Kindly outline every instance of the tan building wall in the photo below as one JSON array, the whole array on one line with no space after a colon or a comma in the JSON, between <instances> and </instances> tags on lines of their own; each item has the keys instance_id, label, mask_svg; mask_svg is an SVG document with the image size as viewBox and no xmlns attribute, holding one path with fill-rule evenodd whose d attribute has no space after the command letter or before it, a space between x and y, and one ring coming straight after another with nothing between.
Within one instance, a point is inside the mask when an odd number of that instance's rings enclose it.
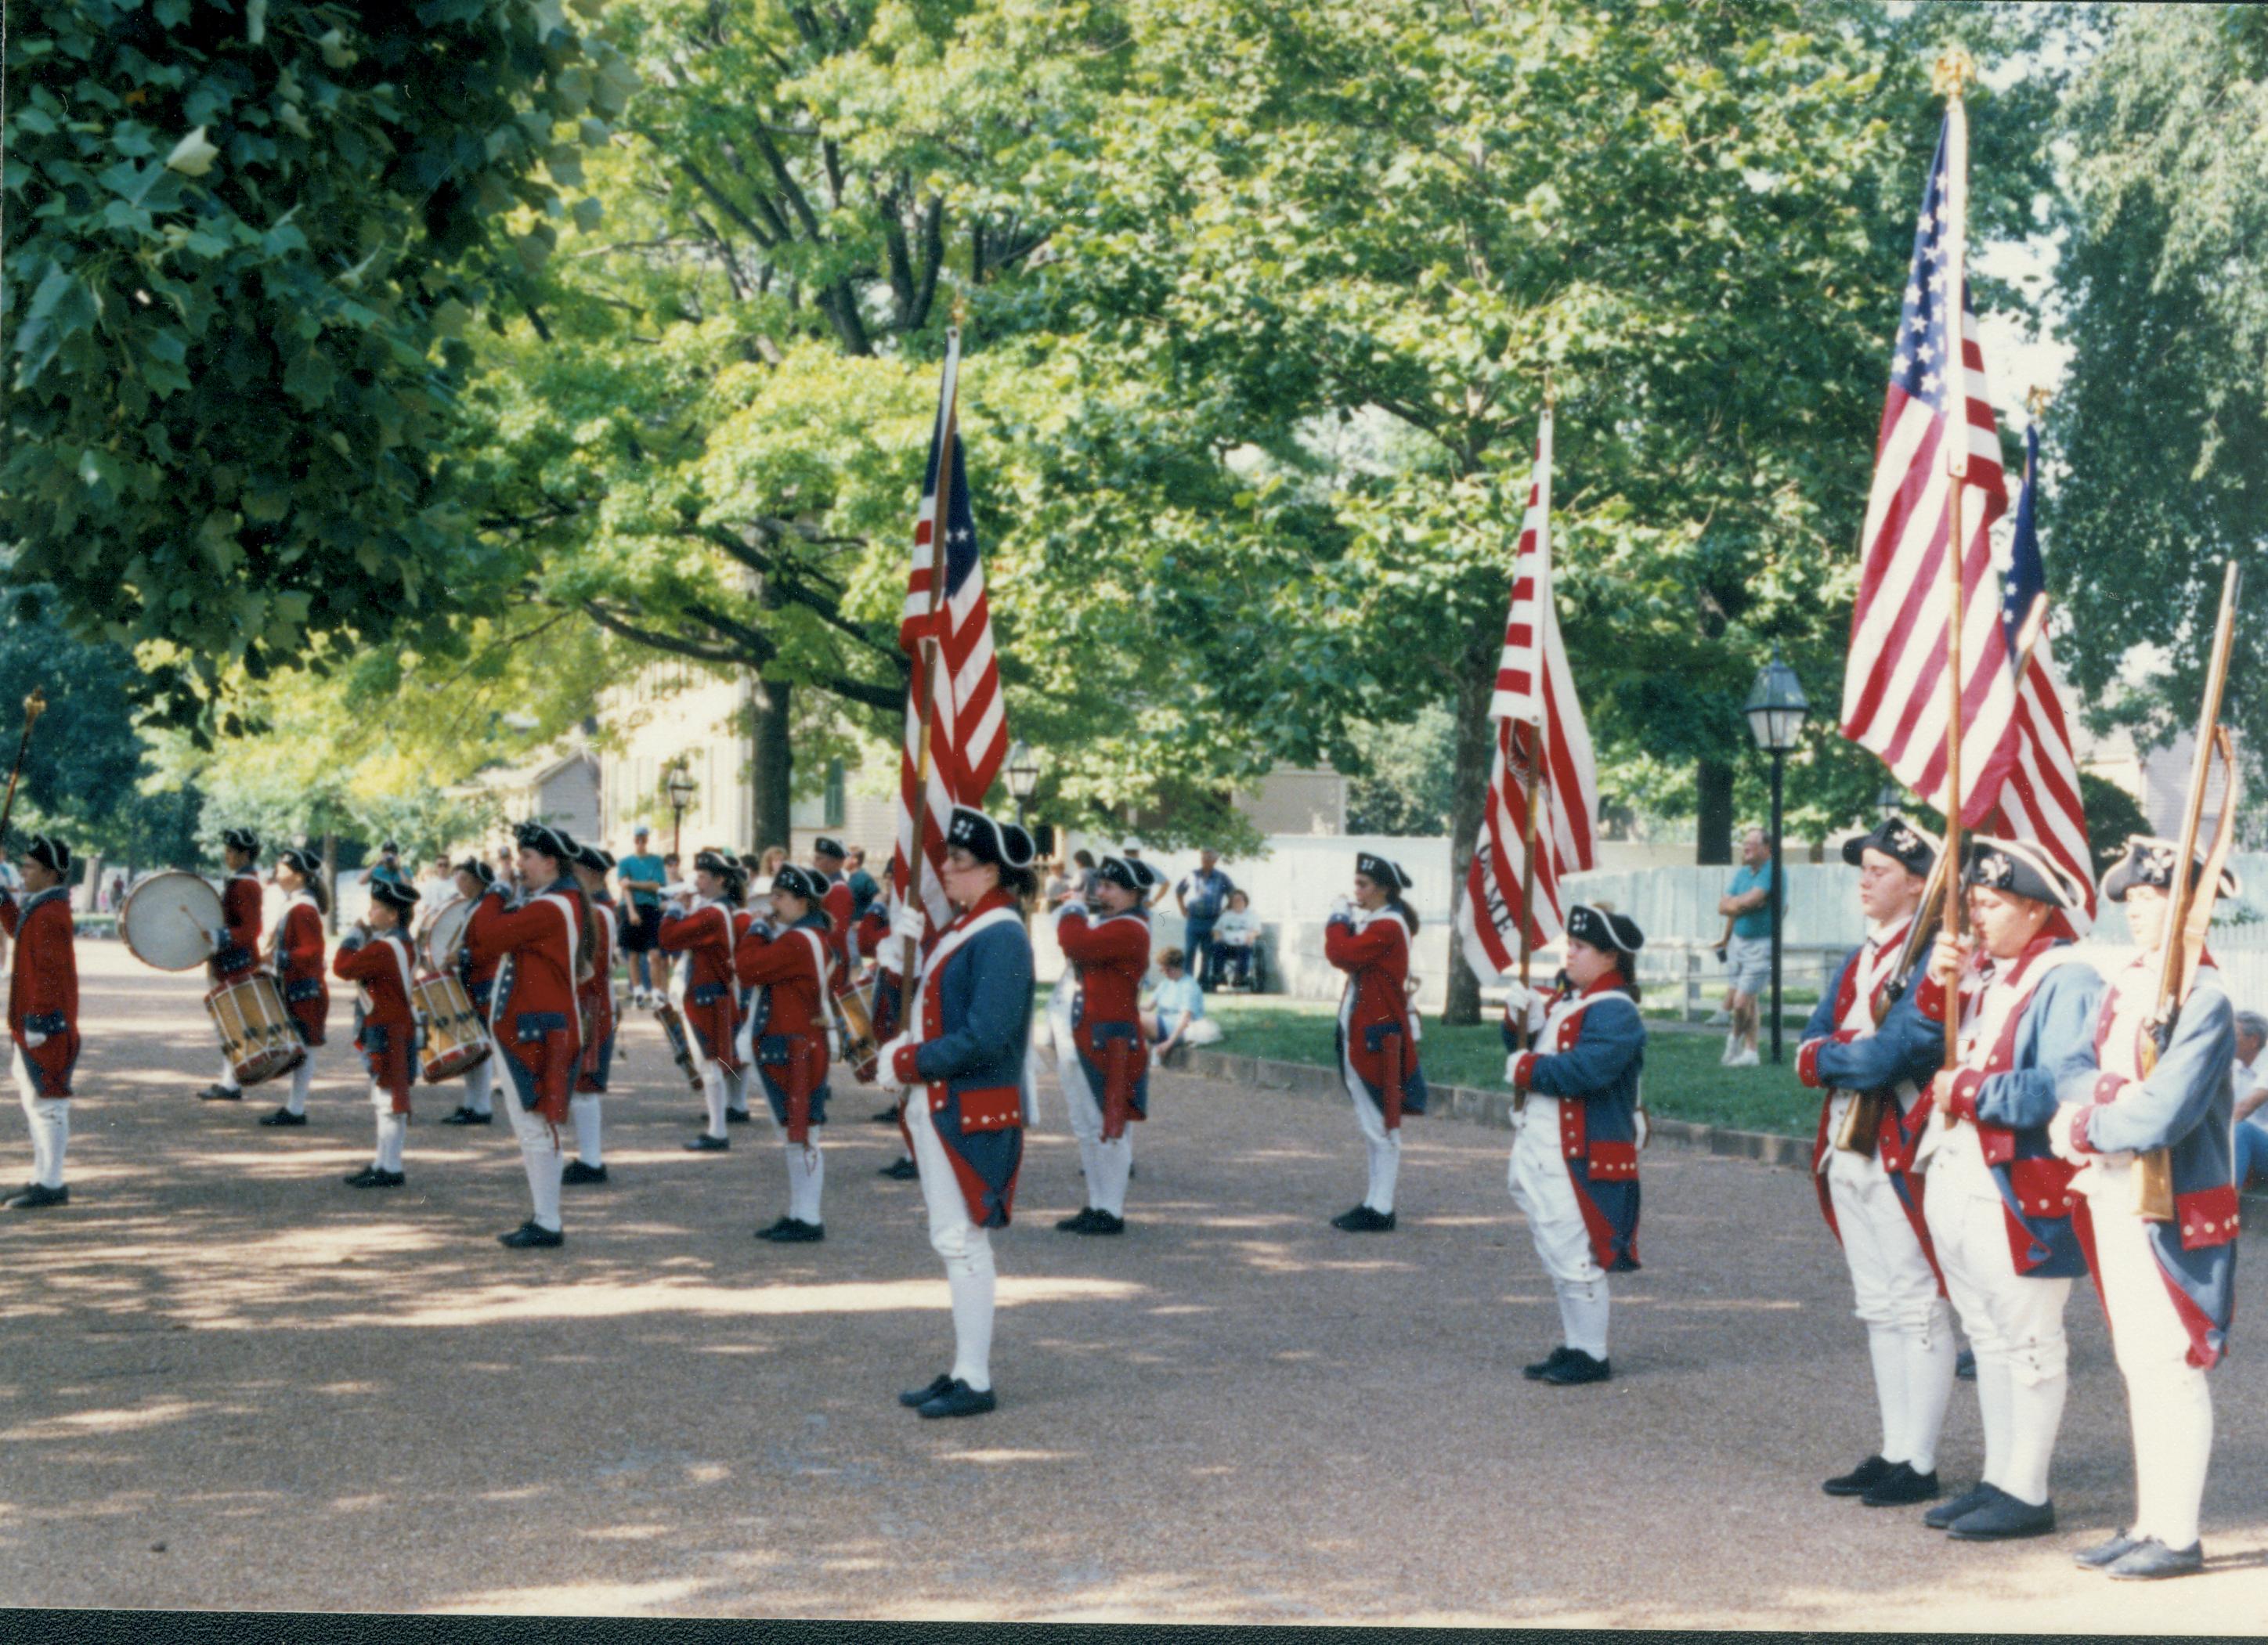
<instances>
[{"instance_id":1,"label":"tan building wall","mask_svg":"<svg viewBox=\"0 0 2268 1645\"><path fill-rule=\"evenodd\" d=\"M682 818L681 840L685 852L715 844L742 852L752 847L753 801L748 779L750 755L745 712L749 697L746 680L674 663L651 667L630 685L608 693L601 700L600 718L606 733L600 756L602 843L619 855L630 848L633 828L642 820L652 826L657 850L668 850L674 814L664 787L668 772L681 760L695 782L694 796Z\"/></svg>"}]
</instances>

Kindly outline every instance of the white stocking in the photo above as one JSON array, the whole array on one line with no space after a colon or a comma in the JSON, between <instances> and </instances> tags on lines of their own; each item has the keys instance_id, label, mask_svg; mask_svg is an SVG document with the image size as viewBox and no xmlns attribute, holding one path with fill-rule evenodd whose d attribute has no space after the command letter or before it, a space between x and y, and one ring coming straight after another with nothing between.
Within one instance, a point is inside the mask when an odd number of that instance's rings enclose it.
<instances>
[{"instance_id":1,"label":"white stocking","mask_svg":"<svg viewBox=\"0 0 2268 1645\"><path fill-rule=\"evenodd\" d=\"M406 1139L407 1116L391 1113L390 1109L379 1112L377 1119L378 1145L378 1168L396 1173L403 1170L403 1151Z\"/></svg>"},{"instance_id":2,"label":"white stocking","mask_svg":"<svg viewBox=\"0 0 2268 1645\"><path fill-rule=\"evenodd\" d=\"M708 1135L721 1140L726 1135L726 1119L727 1098L725 1076L720 1068L712 1061L703 1061L700 1066L708 1119Z\"/></svg>"},{"instance_id":3,"label":"white stocking","mask_svg":"<svg viewBox=\"0 0 2268 1645\"><path fill-rule=\"evenodd\" d=\"M1868 1345L1881 1426L1881 1439L1878 1454L1889 1463L1911 1462L1911 1442L1907 1428L1909 1402L1906 1384L1908 1339L1893 1326L1869 1326Z\"/></svg>"},{"instance_id":4,"label":"white stocking","mask_svg":"<svg viewBox=\"0 0 2268 1645\"><path fill-rule=\"evenodd\" d=\"M1608 1332L1610 1301L1608 1281L1603 1276L1592 1281L1574 1281L1555 1280L1554 1283L1563 1323L1563 1332L1566 1346L1600 1360L1608 1358Z\"/></svg>"},{"instance_id":5,"label":"white stocking","mask_svg":"<svg viewBox=\"0 0 2268 1645\"><path fill-rule=\"evenodd\" d=\"M578 1157L583 1164L595 1169L602 1167L601 1142L601 1097L595 1093L574 1095L571 1099L571 1118L575 1131Z\"/></svg>"},{"instance_id":6,"label":"white stocking","mask_svg":"<svg viewBox=\"0 0 2268 1645\"><path fill-rule=\"evenodd\" d=\"M287 1112L296 1115L304 1115L311 1086L313 1069L311 1047L309 1053L292 1071L290 1091L285 1105Z\"/></svg>"},{"instance_id":7,"label":"white stocking","mask_svg":"<svg viewBox=\"0 0 2268 1645\"><path fill-rule=\"evenodd\" d=\"M1957 1355L1948 1305L1943 1298L1934 1300L1929 1326L1922 1333L1904 1333L1906 1414L1905 1443L1911 1454L1907 1459L1917 1472L1926 1474L1935 1472L1938 1447L1953 1387Z\"/></svg>"},{"instance_id":8,"label":"white stocking","mask_svg":"<svg viewBox=\"0 0 2268 1645\"><path fill-rule=\"evenodd\" d=\"M492 1052L490 1057L481 1061L466 1072L464 1105L473 1113L489 1115L493 1113L491 1098L494 1078L493 1058L499 1054Z\"/></svg>"},{"instance_id":9,"label":"white stocking","mask_svg":"<svg viewBox=\"0 0 2268 1645\"><path fill-rule=\"evenodd\" d=\"M951 1375L978 1392L990 1389L989 1362L995 1308L996 1271L987 1230L968 1229L968 1252L946 1262L947 1276L955 1333L955 1358Z\"/></svg>"},{"instance_id":10,"label":"white stocking","mask_svg":"<svg viewBox=\"0 0 2268 1645\"><path fill-rule=\"evenodd\" d=\"M785 1146L789 1196L789 1216L796 1221L814 1225L822 1225L821 1201L825 1171L824 1155L815 1136L807 1147L790 1142Z\"/></svg>"},{"instance_id":11,"label":"white stocking","mask_svg":"<svg viewBox=\"0 0 2268 1645\"><path fill-rule=\"evenodd\" d=\"M1131 1133L1123 1133L1116 1140L1098 1141L1094 1149L1095 1163L1088 1181L1089 1203L1097 1209L1123 1218L1132 1161Z\"/></svg>"}]
</instances>

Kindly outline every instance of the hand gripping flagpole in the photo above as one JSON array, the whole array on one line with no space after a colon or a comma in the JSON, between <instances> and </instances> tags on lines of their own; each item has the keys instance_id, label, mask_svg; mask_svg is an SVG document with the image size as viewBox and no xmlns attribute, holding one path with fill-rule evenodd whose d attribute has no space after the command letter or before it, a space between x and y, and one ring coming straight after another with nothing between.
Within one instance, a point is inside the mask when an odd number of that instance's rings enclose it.
<instances>
[{"instance_id":1,"label":"hand gripping flagpole","mask_svg":"<svg viewBox=\"0 0 2268 1645\"><path fill-rule=\"evenodd\" d=\"M1962 510L1970 439L1966 354L1965 253L1968 139L1963 90L1977 77L1973 58L1956 46L1940 56L1933 70L1933 87L1948 99L1947 167L1948 386L1946 441L1948 461L1946 569L1948 603L1945 663L1948 716L1945 856L1949 867L1945 881L1941 929L1957 943L1963 937L1962 746L1962 679L1961 640L1963 623L1964 540ZM1947 1066L1958 1063L1960 1014L1957 981L1946 1008L1945 1049Z\"/></svg>"},{"instance_id":2,"label":"hand gripping flagpole","mask_svg":"<svg viewBox=\"0 0 2268 1645\"><path fill-rule=\"evenodd\" d=\"M957 440L957 378L963 304L956 301L953 324L946 332L946 373L950 385L939 446L937 496L932 520L931 572L927 621L921 642L920 690L917 703L917 785L906 907L925 908L922 887L927 864L925 843L930 820L929 789L934 763L932 745L933 709L940 645L936 629L946 571L946 536L951 514L954 449ZM900 1032L913 1032L920 944L907 937L902 949Z\"/></svg>"}]
</instances>

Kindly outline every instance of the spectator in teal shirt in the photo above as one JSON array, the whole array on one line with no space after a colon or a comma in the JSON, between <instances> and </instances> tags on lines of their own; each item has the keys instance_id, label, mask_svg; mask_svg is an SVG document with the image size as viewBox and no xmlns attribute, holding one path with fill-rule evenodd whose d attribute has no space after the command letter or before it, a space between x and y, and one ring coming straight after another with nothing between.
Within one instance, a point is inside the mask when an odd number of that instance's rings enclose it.
<instances>
[{"instance_id":1,"label":"spectator in teal shirt","mask_svg":"<svg viewBox=\"0 0 2268 1645\"><path fill-rule=\"evenodd\" d=\"M1741 862L1718 908L1731 922L1724 956L1728 973L1727 1010L1732 1022L1720 1062L1730 1068L1757 1065L1758 1000L1770 979L1771 870L1769 841L1761 827L1746 831L1741 843Z\"/></svg>"},{"instance_id":2,"label":"spectator in teal shirt","mask_svg":"<svg viewBox=\"0 0 2268 1645\"><path fill-rule=\"evenodd\" d=\"M635 830L633 852L622 857L615 869L624 903L621 947L635 966L637 1002L645 1006L659 999L667 988L667 972L663 970L660 989L654 986L652 969L661 914L661 892L668 879L665 859L649 851L650 830L643 824ZM661 962L666 968L668 956L663 954Z\"/></svg>"}]
</instances>

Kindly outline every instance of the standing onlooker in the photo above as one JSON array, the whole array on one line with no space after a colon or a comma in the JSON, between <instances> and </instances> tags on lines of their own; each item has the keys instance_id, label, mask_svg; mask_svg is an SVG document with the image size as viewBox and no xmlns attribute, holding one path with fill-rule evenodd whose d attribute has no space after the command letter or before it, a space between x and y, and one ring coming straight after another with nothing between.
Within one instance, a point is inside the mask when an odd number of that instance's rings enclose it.
<instances>
[{"instance_id":1,"label":"standing onlooker","mask_svg":"<svg viewBox=\"0 0 2268 1645\"><path fill-rule=\"evenodd\" d=\"M411 884L400 862L400 848L394 841L389 839L384 841L379 848L379 860L369 870L368 879L371 884L387 883L406 887Z\"/></svg>"},{"instance_id":2,"label":"standing onlooker","mask_svg":"<svg viewBox=\"0 0 2268 1645\"><path fill-rule=\"evenodd\" d=\"M761 855L757 870L751 882L750 892L751 896L768 895L773 885L780 870L788 864L789 853L784 847L776 845L766 848Z\"/></svg>"},{"instance_id":3,"label":"standing onlooker","mask_svg":"<svg viewBox=\"0 0 2268 1645\"><path fill-rule=\"evenodd\" d=\"M662 892L670 874L663 858L652 853L650 828L642 823L634 829L632 851L620 859L616 868L623 913L621 945L633 971L634 1003L649 1009L666 996L670 956L657 948L662 907ZM658 967L661 977L658 986L653 976Z\"/></svg>"},{"instance_id":4,"label":"standing onlooker","mask_svg":"<svg viewBox=\"0 0 2268 1645\"><path fill-rule=\"evenodd\" d=\"M453 866L446 857L432 860L416 886L419 895L416 929L421 934L441 907L456 895L453 881Z\"/></svg>"},{"instance_id":5,"label":"standing onlooker","mask_svg":"<svg viewBox=\"0 0 2268 1645\"><path fill-rule=\"evenodd\" d=\"M845 878L853 894L853 920L863 918L880 893L880 885L865 867L866 853L863 846L854 845L850 848L846 860Z\"/></svg>"},{"instance_id":6,"label":"standing onlooker","mask_svg":"<svg viewBox=\"0 0 2268 1645\"><path fill-rule=\"evenodd\" d=\"M497 850L494 857L494 883L507 887L507 896L517 894L520 883L516 855L511 848L504 848Z\"/></svg>"},{"instance_id":7,"label":"standing onlooker","mask_svg":"<svg viewBox=\"0 0 2268 1645\"><path fill-rule=\"evenodd\" d=\"M1170 889L1169 882L1145 861L1142 854L1142 848L1138 843L1129 841L1122 846L1121 854L1126 860L1149 869L1155 877L1155 888L1150 894L1145 907L1153 908L1166 898Z\"/></svg>"},{"instance_id":8,"label":"standing onlooker","mask_svg":"<svg viewBox=\"0 0 2268 1645\"><path fill-rule=\"evenodd\" d=\"M1185 943L1191 972L1202 987L1218 987L1218 974L1213 955L1214 930L1230 894L1235 888L1226 874L1218 870L1219 854L1210 847L1200 849L1200 866L1183 878L1174 888L1175 902L1185 921Z\"/></svg>"},{"instance_id":9,"label":"standing onlooker","mask_svg":"<svg viewBox=\"0 0 2268 1645\"><path fill-rule=\"evenodd\" d=\"M1250 910L1248 894L1240 888L1230 892L1227 905L1213 933L1214 985L1217 988L1227 986L1233 980L1236 987L1250 989L1256 987L1255 966L1259 922Z\"/></svg>"},{"instance_id":10,"label":"standing onlooker","mask_svg":"<svg viewBox=\"0 0 2268 1645\"><path fill-rule=\"evenodd\" d=\"M1042 894L1045 907L1051 912L1070 897L1074 888L1067 859L1059 855L1050 863L1050 870Z\"/></svg>"},{"instance_id":11,"label":"standing onlooker","mask_svg":"<svg viewBox=\"0 0 2268 1645\"><path fill-rule=\"evenodd\" d=\"M1732 933L1725 949L1730 991L1728 1004L1732 1021L1721 1061L1725 1067L1757 1066L1758 999L1768 983L1771 966L1771 900L1772 891L1769 842L1763 828L1749 828L1742 838L1740 864L1718 907L1719 913L1733 920Z\"/></svg>"},{"instance_id":12,"label":"standing onlooker","mask_svg":"<svg viewBox=\"0 0 2268 1645\"><path fill-rule=\"evenodd\" d=\"M2235 1058L2233 1069L2235 1106L2234 1111L2235 1183L2241 1193L2255 1172L2268 1177L2268 1072L2257 1061L2264 1045L2268 1045L2268 1016L2250 1010L2235 1013Z\"/></svg>"},{"instance_id":13,"label":"standing onlooker","mask_svg":"<svg viewBox=\"0 0 2268 1645\"><path fill-rule=\"evenodd\" d=\"M1072 860L1075 895L1091 902L1098 875L1096 860L1091 851L1086 848L1079 848L1073 853Z\"/></svg>"}]
</instances>

